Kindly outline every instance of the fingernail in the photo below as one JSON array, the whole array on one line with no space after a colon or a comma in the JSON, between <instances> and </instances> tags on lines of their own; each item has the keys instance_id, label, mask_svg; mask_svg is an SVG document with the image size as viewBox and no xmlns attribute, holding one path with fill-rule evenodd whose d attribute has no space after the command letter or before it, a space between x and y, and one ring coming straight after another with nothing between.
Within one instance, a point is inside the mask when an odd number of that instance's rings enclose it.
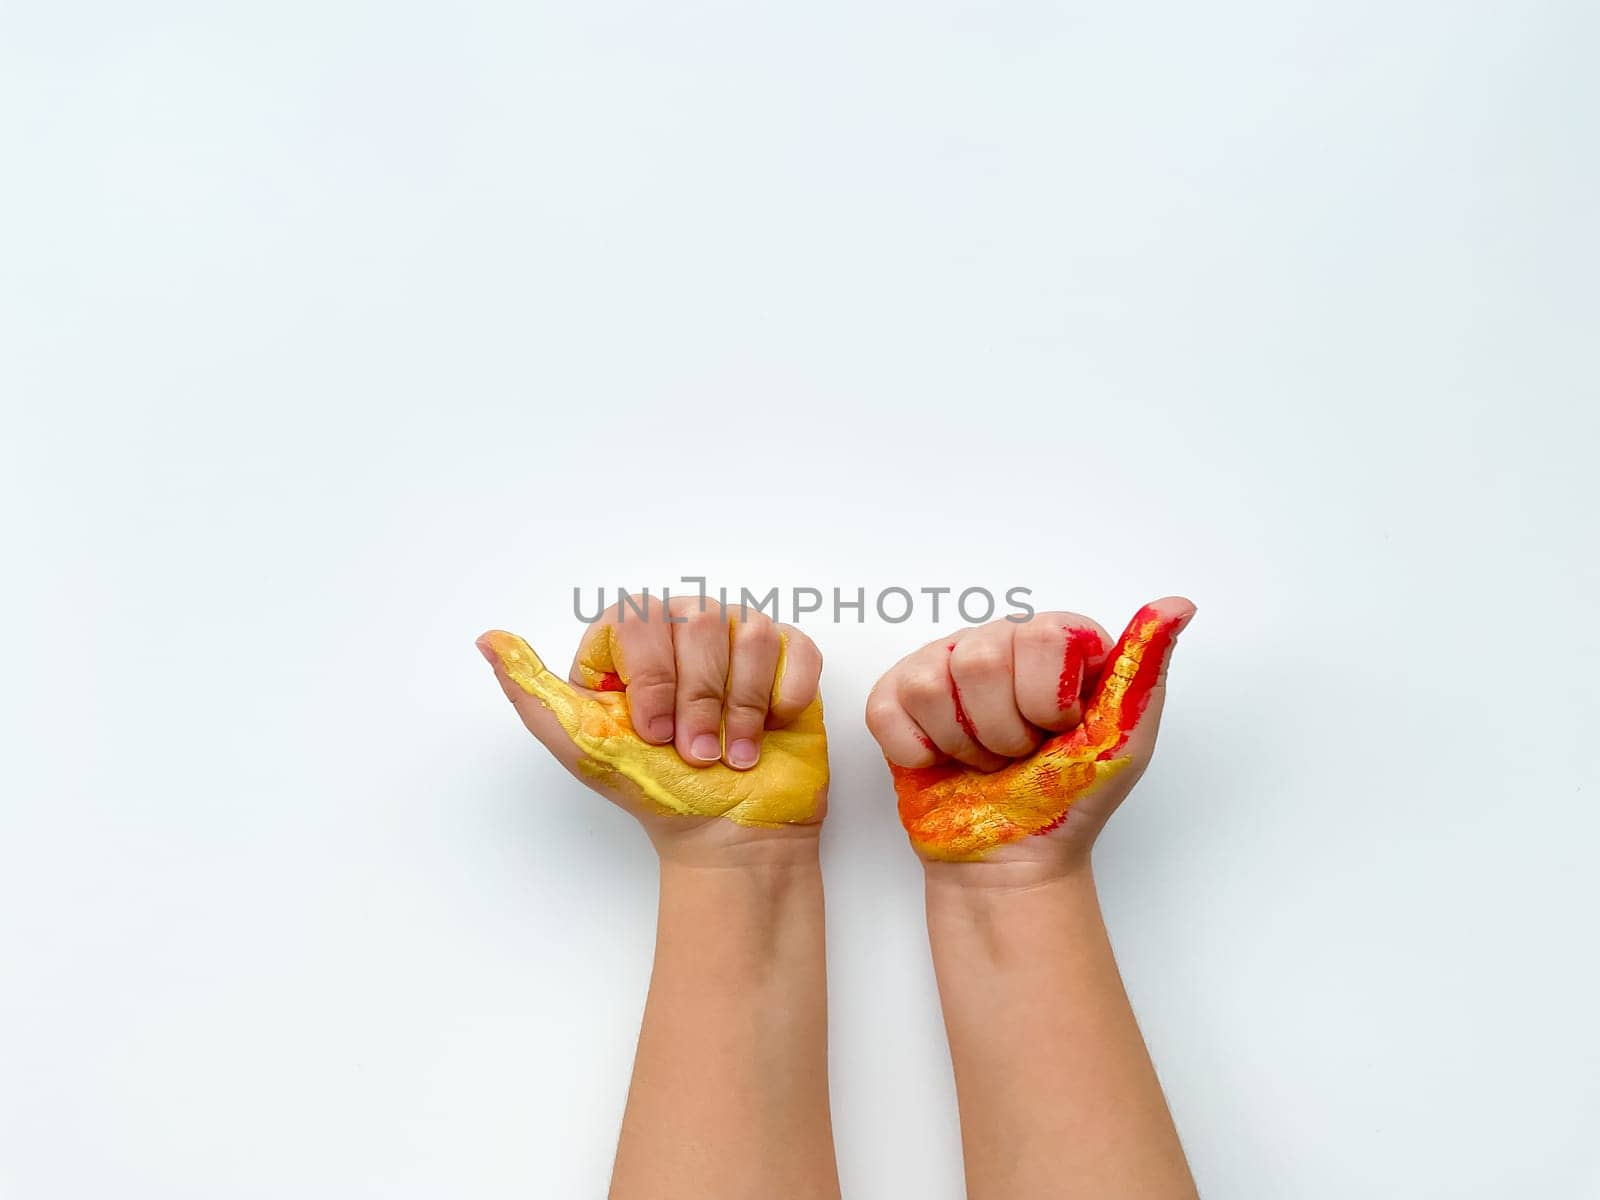
<instances>
[{"instance_id":1,"label":"fingernail","mask_svg":"<svg viewBox=\"0 0 1600 1200\"><path fill-rule=\"evenodd\" d=\"M666 743L672 739L674 730L674 719L670 716L665 715L652 718L648 725L648 732L651 739L658 743Z\"/></svg>"},{"instance_id":2,"label":"fingernail","mask_svg":"<svg viewBox=\"0 0 1600 1200\"><path fill-rule=\"evenodd\" d=\"M737 768L747 768L753 766L758 758L758 748L753 740L741 738L734 741L730 744L728 757L731 765Z\"/></svg>"},{"instance_id":3,"label":"fingernail","mask_svg":"<svg viewBox=\"0 0 1600 1200\"><path fill-rule=\"evenodd\" d=\"M480 638L475 641L475 644L486 661L492 666L497 665L497 660L495 655L486 638Z\"/></svg>"},{"instance_id":4,"label":"fingernail","mask_svg":"<svg viewBox=\"0 0 1600 1200\"><path fill-rule=\"evenodd\" d=\"M719 739L716 735L704 733L694 737L691 743L691 753L695 758L708 762L717 760L720 756L721 750Z\"/></svg>"}]
</instances>

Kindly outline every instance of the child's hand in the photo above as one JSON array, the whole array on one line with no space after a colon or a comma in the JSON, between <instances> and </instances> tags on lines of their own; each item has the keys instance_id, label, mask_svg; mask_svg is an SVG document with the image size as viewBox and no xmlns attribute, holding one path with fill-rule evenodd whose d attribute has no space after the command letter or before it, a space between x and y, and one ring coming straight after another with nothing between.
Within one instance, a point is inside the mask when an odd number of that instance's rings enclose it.
<instances>
[{"instance_id":1,"label":"child's hand","mask_svg":"<svg viewBox=\"0 0 1600 1200\"><path fill-rule=\"evenodd\" d=\"M567 682L552 674L522 638L496 630L477 641L527 728L582 782L637 815L660 850L680 833L717 826L716 841L746 841L765 831L818 825L825 814L828 773L825 736L818 687L822 659L813 641L793 627L776 624L759 612L724 611L714 602L683 596L671 601L669 622L655 597L610 609L583 637Z\"/></svg>"},{"instance_id":2,"label":"child's hand","mask_svg":"<svg viewBox=\"0 0 1600 1200\"><path fill-rule=\"evenodd\" d=\"M1040 613L1027 623L1000 621L958 632L908 655L880 680L868 699L867 722L891 766L901 817L915 849L926 859L964 861L989 857L1070 866L1086 859L1097 833L1140 777L1152 754L1163 701L1165 669L1174 639L1195 612L1189 600L1171 596L1141 608L1113 649L1103 627L1075 613Z\"/></svg>"}]
</instances>

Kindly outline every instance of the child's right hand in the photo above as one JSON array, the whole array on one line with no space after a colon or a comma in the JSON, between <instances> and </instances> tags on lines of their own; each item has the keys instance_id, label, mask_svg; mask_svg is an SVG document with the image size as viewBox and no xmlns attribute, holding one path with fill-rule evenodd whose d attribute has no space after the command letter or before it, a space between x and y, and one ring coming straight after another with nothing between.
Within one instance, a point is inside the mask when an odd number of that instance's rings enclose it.
<instances>
[{"instance_id":1,"label":"child's right hand","mask_svg":"<svg viewBox=\"0 0 1600 1200\"><path fill-rule=\"evenodd\" d=\"M1024 860L1066 870L1085 862L1099 831L1142 774L1153 753L1163 701L1166 666L1175 638L1195 612L1192 602L1170 596L1141 608L1113 648L1103 627L1075 613L1040 613L1024 624L1002 620L956 632L909 655L883 676L868 698L867 722L891 766L902 821L918 854L931 861Z\"/></svg>"}]
</instances>

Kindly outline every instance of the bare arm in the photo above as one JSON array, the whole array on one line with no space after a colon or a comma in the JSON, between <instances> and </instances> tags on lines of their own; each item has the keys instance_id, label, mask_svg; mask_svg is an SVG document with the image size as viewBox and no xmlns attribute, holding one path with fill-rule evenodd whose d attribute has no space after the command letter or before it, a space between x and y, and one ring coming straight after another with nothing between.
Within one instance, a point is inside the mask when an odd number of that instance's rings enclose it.
<instances>
[{"instance_id":1,"label":"bare arm","mask_svg":"<svg viewBox=\"0 0 1600 1200\"><path fill-rule=\"evenodd\" d=\"M953 864L930 864L927 881L928 926L958 1089L966 1170L971 1200L1042 1198L1181 1198L1196 1194L1172 1120L1117 969L1087 863L1081 870L1034 882L991 880L980 886L949 877Z\"/></svg>"},{"instance_id":2,"label":"bare arm","mask_svg":"<svg viewBox=\"0 0 1600 1200\"><path fill-rule=\"evenodd\" d=\"M695 866L663 860L656 958L612 1183L614 1199L776 1196L818 1198L839 1196L829 1116L825 963L822 883L814 835L752 864Z\"/></svg>"}]
</instances>

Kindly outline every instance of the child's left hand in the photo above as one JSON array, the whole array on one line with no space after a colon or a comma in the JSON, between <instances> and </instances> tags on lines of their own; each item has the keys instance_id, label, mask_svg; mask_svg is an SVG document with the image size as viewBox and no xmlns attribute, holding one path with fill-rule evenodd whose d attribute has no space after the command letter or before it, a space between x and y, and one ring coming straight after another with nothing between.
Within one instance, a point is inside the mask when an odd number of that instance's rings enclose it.
<instances>
[{"instance_id":1,"label":"child's left hand","mask_svg":"<svg viewBox=\"0 0 1600 1200\"><path fill-rule=\"evenodd\" d=\"M678 834L713 824L722 827L718 840L749 841L770 830L817 826L825 815L828 774L825 734L818 688L822 658L812 640L795 628L776 624L759 611L727 611L693 596L673 599L670 621L656 598L612 608L584 634L567 682L552 674L523 639L498 630L485 634L477 643L526 726L577 779L638 817L661 850Z\"/></svg>"}]
</instances>

